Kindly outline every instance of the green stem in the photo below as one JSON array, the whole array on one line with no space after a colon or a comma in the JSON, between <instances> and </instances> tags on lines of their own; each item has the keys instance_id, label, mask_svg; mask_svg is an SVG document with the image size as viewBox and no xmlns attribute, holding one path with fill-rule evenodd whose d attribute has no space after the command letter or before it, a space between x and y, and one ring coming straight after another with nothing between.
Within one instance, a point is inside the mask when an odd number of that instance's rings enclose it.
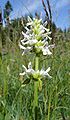
<instances>
[{"instance_id":1,"label":"green stem","mask_svg":"<svg viewBox=\"0 0 70 120\"><path fill-rule=\"evenodd\" d=\"M50 94L49 99L48 110L48 119L46 120L50 120L50 113L51 101L51 96Z\"/></svg>"},{"instance_id":2,"label":"green stem","mask_svg":"<svg viewBox=\"0 0 70 120\"><path fill-rule=\"evenodd\" d=\"M35 81L34 86L34 103L35 115L35 120L37 120L37 115L38 103L38 81ZM35 62L35 70L38 70L39 63L39 59L40 58L36 57Z\"/></svg>"}]
</instances>

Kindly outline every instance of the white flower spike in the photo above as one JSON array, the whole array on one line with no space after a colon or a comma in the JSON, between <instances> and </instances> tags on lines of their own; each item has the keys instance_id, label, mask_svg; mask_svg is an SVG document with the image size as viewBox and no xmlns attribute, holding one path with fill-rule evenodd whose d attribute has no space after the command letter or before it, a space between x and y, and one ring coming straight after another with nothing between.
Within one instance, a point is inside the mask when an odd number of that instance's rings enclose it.
<instances>
[{"instance_id":1,"label":"white flower spike","mask_svg":"<svg viewBox=\"0 0 70 120\"><path fill-rule=\"evenodd\" d=\"M48 45L48 41L46 40L50 39L49 40L53 39L49 36L51 33L49 29L45 28L45 26L46 25L42 24L42 20L41 19L39 20L34 18L33 21L29 16L28 18L28 22L26 28L25 26L26 32L23 32L22 30L23 37L24 35L23 41L22 39L20 45L19 43L20 49L24 50L23 51L22 55L26 54L28 52L32 52L32 50L37 54L43 53L41 54L45 55L51 55L52 54L50 50L49 49L54 45ZM30 26L29 28L27 27Z\"/></svg>"}]
</instances>

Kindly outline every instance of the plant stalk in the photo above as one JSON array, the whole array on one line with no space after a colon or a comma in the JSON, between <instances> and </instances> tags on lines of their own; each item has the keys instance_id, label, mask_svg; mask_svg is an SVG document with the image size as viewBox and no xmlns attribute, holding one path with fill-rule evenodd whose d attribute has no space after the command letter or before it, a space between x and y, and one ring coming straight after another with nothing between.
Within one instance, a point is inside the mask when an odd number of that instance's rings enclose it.
<instances>
[{"instance_id":1,"label":"plant stalk","mask_svg":"<svg viewBox=\"0 0 70 120\"><path fill-rule=\"evenodd\" d=\"M38 116L37 112L38 108L38 81L35 81L34 86L34 104L35 116L35 120L37 120ZM35 70L38 70L39 63L39 59L36 55L35 62Z\"/></svg>"},{"instance_id":2,"label":"plant stalk","mask_svg":"<svg viewBox=\"0 0 70 120\"><path fill-rule=\"evenodd\" d=\"M51 101L51 94L49 98L48 109L48 119L46 120L50 120L50 113Z\"/></svg>"}]
</instances>

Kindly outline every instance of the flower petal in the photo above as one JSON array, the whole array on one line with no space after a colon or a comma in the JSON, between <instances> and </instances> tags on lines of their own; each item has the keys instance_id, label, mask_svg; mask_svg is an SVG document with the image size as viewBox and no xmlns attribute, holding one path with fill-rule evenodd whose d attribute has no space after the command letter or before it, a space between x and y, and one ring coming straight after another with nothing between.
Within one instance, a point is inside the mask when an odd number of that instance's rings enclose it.
<instances>
[{"instance_id":1,"label":"flower petal","mask_svg":"<svg viewBox=\"0 0 70 120\"><path fill-rule=\"evenodd\" d=\"M24 76L25 74L25 72L21 73L18 75Z\"/></svg>"},{"instance_id":2,"label":"flower petal","mask_svg":"<svg viewBox=\"0 0 70 120\"><path fill-rule=\"evenodd\" d=\"M22 66L24 69L26 73L27 69L24 65L23 65Z\"/></svg>"},{"instance_id":3,"label":"flower petal","mask_svg":"<svg viewBox=\"0 0 70 120\"><path fill-rule=\"evenodd\" d=\"M47 74L50 70L50 67L46 70Z\"/></svg>"},{"instance_id":4,"label":"flower petal","mask_svg":"<svg viewBox=\"0 0 70 120\"><path fill-rule=\"evenodd\" d=\"M52 54L48 48L49 47L45 47L42 49L43 55L51 55Z\"/></svg>"},{"instance_id":5,"label":"flower petal","mask_svg":"<svg viewBox=\"0 0 70 120\"><path fill-rule=\"evenodd\" d=\"M29 62L28 67L28 69L32 69L32 65L31 62Z\"/></svg>"},{"instance_id":6,"label":"flower petal","mask_svg":"<svg viewBox=\"0 0 70 120\"><path fill-rule=\"evenodd\" d=\"M20 49L21 49L25 50L26 48L19 43L19 45Z\"/></svg>"},{"instance_id":7,"label":"flower petal","mask_svg":"<svg viewBox=\"0 0 70 120\"><path fill-rule=\"evenodd\" d=\"M22 31L22 35L26 38L29 38L29 36Z\"/></svg>"}]
</instances>

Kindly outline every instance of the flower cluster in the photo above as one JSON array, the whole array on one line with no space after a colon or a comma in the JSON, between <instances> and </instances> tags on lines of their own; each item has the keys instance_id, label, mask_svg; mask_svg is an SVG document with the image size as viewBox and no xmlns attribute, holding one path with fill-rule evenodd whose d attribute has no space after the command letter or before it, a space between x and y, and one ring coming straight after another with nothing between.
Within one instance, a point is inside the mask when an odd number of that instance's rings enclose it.
<instances>
[{"instance_id":1,"label":"flower cluster","mask_svg":"<svg viewBox=\"0 0 70 120\"><path fill-rule=\"evenodd\" d=\"M54 47L54 45L48 45L48 41L46 40L50 39L51 41L51 37L48 36L52 33L48 30L50 29L45 28L46 23L47 25L46 21L43 25L42 22L41 18L40 20L34 18L33 21L29 16L28 18L28 22L25 28L26 30L26 32L22 32L24 39L23 37L23 41L22 39L20 44L19 42L20 49L24 50L23 51L22 55L23 55L28 52L32 52L32 51L36 53L37 54L42 53L44 55L51 55L52 54L50 50L48 50L52 47Z\"/></svg>"},{"instance_id":2,"label":"flower cluster","mask_svg":"<svg viewBox=\"0 0 70 120\"><path fill-rule=\"evenodd\" d=\"M21 75L29 77L27 78L31 78L31 77L35 80L40 80L47 77L50 78L52 77L47 73L50 71L50 66L45 72L42 68L39 72L39 70L36 70L32 69L32 65L31 62L29 62L28 67L27 69L24 65L22 67L24 68L24 72L22 73L19 74Z\"/></svg>"}]
</instances>

